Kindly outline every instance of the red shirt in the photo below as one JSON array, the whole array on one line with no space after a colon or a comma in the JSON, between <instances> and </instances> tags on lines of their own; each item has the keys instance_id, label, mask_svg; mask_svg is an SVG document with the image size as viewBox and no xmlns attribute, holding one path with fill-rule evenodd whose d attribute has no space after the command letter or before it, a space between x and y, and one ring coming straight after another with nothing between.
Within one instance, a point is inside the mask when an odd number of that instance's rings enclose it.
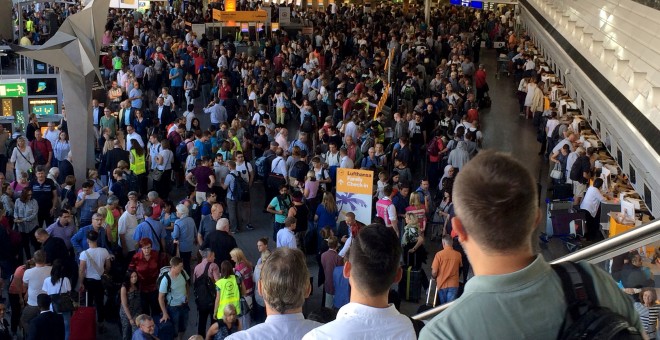
<instances>
[{"instance_id":1,"label":"red shirt","mask_svg":"<svg viewBox=\"0 0 660 340\"><path fill-rule=\"evenodd\" d=\"M140 292L152 292L158 289L157 284L157 280L159 273L160 265L158 259L160 254L156 251L152 249L148 262L145 258L143 253L139 251L134 255L130 263L129 268L133 269L137 272L140 285L139 288Z\"/></svg>"},{"instance_id":2,"label":"red shirt","mask_svg":"<svg viewBox=\"0 0 660 340\"><path fill-rule=\"evenodd\" d=\"M227 85L226 85L219 87L219 98L224 100L228 98L231 91L231 86Z\"/></svg>"},{"instance_id":3,"label":"red shirt","mask_svg":"<svg viewBox=\"0 0 660 340\"><path fill-rule=\"evenodd\" d=\"M35 161L38 165L45 165L48 161L48 154L53 152L52 147L50 141L44 138L39 141L35 139L30 142L30 148L32 149ZM37 156L40 155L40 157Z\"/></svg>"},{"instance_id":4,"label":"red shirt","mask_svg":"<svg viewBox=\"0 0 660 340\"><path fill-rule=\"evenodd\" d=\"M474 75L475 85L476 88L481 88L485 86L486 84L486 72L483 70L480 69L476 71Z\"/></svg>"}]
</instances>

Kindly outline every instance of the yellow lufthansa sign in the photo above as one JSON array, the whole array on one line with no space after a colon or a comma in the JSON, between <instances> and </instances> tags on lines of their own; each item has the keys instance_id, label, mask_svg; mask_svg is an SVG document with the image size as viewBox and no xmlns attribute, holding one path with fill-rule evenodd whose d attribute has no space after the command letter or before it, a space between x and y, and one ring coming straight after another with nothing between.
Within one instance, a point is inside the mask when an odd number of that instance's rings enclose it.
<instances>
[{"instance_id":1,"label":"yellow lufthansa sign","mask_svg":"<svg viewBox=\"0 0 660 340\"><path fill-rule=\"evenodd\" d=\"M255 11L221 11L214 9L213 12L213 20L217 21L226 22L230 21L239 22L265 22L267 19L267 15L266 11L261 10Z\"/></svg>"},{"instance_id":2,"label":"yellow lufthansa sign","mask_svg":"<svg viewBox=\"0 0 660 340\"><path fill-rule=\"evenodd\" d=\"M368 170L350 169L339 168L337 171L337 192L341 192L359 194L364 194L371 195L373 192L373 171Z\"/></svg>"}]
</instances>

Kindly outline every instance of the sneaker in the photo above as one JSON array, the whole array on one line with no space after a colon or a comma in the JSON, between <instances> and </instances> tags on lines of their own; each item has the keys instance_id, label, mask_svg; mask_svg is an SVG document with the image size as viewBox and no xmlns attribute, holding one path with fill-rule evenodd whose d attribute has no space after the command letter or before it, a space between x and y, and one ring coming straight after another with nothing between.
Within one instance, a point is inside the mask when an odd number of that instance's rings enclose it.
<instances>
[{"instance_id":1,"label":"sneaker","mask_svg":"<svg viewBox=\"0 0 660 340\"><path fill-rule=\"evenodd\" d=\"M251 224L247 224L246 227L247 230L251 230L250 231L255 229Z\"/></svg>"}]
</instances>

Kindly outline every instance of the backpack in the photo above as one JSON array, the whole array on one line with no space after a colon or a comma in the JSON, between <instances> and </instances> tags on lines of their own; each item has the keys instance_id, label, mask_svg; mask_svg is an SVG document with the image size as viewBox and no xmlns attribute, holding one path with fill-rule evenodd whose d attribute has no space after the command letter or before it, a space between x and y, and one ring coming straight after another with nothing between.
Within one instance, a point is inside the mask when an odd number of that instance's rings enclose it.
<instances>
[{"instance_id":1,"label":"backpack","mask_svg":"<svg viewBox=\"0 0 660 340\"><path fill-rule=\"evenodd\" d=\"M270 157L262 156L257 159L256 158L255 164L258 176L265 179L271 171L271 167L272 161L276 157Z\"/></svg>"},{"instance_id":2,"label":"backpack","mask_svg":"<svg viewBox=\"0 0 660 340\"><path fill-rule=\"evenodd\" d=\"M300 130L303 132L307 133L311 133L313 130L313 123L311 115L305 115L305 116L303 119Z\"/></svg>"},{"instance_id":3,"label":"backpack","mask_svg":"<svg viewBox=\"0 0 660 340\"><path fill-rule=\"evenodd\" d=\"M438 156L440 151L437 142L438 138L436 135L428 144L426 150L427 154L431 156L436 157Z\"/></svg>"},{"instance_id":4,"label":"backpack","mask_svg":"<svg viewBox=\"0 0 660 340\"><path fill-rule=\"evenodd\" d=\"M582 179L583 181L583 175L580 170L581 170L581 163L580 156L578 156L578 157L573 164L570 170L569 177L572 181L576 181L581 182Z\"/></svg>"},{"instance_id":5,"label":"backpack","mask_svg":"<svg viewBox=\"0 0 660 340\"><path fill-rule=\"evenodd\" d=\"M181 162L185 162L189 154L188 151L188 144L193 142L191 141L186 142L184 139L177 147L175 153L175 157L177 161Z\"/></svg>"},{"instance_id":6,"label":"backpack","mask_svg":"<svg viewBox=\"0 0 660 340\"><path fill-rule=\"evenodd\" d=\"M249 202L250 200L250 190L249 185L242 177L242 176L231 173L229 174L234 177L234 189L230 188L230 192L231 191L236 201Z\"/></svg>"},{"instance_id":7,"label":"backpack","mask_svg":"<svg viewBox=\"0 0 660 340\"><path fill-rule=\"evenodd\" d=\"M136 176L134 172L129 172L131 173L126 173L126 179L128 192L126 194L131 191L139 192L140 187L137 175Z\"/></svg>"},{"instance_id":8,"label":"backpack","mask_svg":"<svg viewBox=\"0 0 660 340\"><path fill-rule=\"evenodd\" d=\"M415 90L413 86L412 85L408 85L403 89L402 98L402 99L407 100L413 100L413 98L415 94Z\"/></svg>"},{"instance_id":9,"label":"backpack","mask_svg":"<svg viewBox=\"0 0 660 340\"><path fill-rule=\"evenodd\" d=\"M169 266L165 266L160 269L157 281L157 285L159 288L163 279L167 280L167 284L166 297L170 294L172 290L171 285L171 279L169 276L169 272L171 268L171 266L167 265ZM189 276L184 269L183 271L182 269L181 275L183 275L184 279L189 282Z\"/></svg>"},{"instance_id":10,"label":"backpack","mask_svg":"<svg viewBox=\"0 0 660 340\"><path fill-rule=\"evenodd\" d=\"M309 170L309 165L303 161L298 161L294 164L290 174L290 176L299 180L304 179L307 174Z\"/></svg>"},{"instance_id":11,"label":"backpack","mask_svg":"<svg viewBox=\"0 0 660 340\"><path fill-rule=\"evenodd\" d=\"M562 286L568 309L558 339L642 339L640 332L623 316L603 306L599 306L592 278L580 265L572 262L562 262L551 266L562 282Z\"/></svg>"},{"instance_id":12,"label":"backpack","mask_svg":"<svg viewBox=\"0 0 660 340\"><path fill-rule=\"evenodd\" d=\"M6 142L6 156L8 159L12 157L11 156L15 147L17 146L17 139L11 138L9 138Z\"/></svg>"},{"instance_id":13,"label":"backpack","mask_svg":"<svg viewBox=\"0 0 660 340\"><path fill-rule=\"evenodd\" d=\"M550 136L553 143L555 146L560 140L560 132L559 134L560 127L565 126L567 125L565 124L561 124L557 125Z\"/></svg>"},{"instance_id":14,"label":"backpack","mask_svg":"<svg viewBox=\"0 0 660 340\"><path fill-rule=\"evenodd\" d=\"M195 279L194 284L194 293L196 305L201 309L212 310L214 306L216 295L216 291L213 280L209 275L209 268L212 262L208 262L205 267L204 272L200 276Z\"/></svg>"}]
</instances>

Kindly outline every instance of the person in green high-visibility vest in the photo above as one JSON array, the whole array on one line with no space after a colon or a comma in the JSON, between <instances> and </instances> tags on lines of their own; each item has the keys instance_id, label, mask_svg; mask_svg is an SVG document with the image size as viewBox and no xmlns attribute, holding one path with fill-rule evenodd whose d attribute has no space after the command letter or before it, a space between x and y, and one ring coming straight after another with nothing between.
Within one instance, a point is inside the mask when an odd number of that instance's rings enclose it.
<instances>
[{"instance_id":1,"label":"person in green high-visibility vest","mask_svg":"<svg viewBox=\"0 0 660 340\"><path fill-rule=\"evenodd\" d=\"M147 193L147 186L148 182L146 170L146 153L144 148L134 139L133 141L129 156L130 164L130 170L137 176L139 185L139 191L142 195Z\"/></svg>"},{"instance_id":2,"label":"person in green high-visibility vest","mask_svg":"<svg viewBox=\"0 0 660 340\"><path fill-rule=\"evenodd\" d=\"M239 283L237 278L234 274L231 262L226 260L221 263L220 270L220 279L215 284L217 292L214 310L216 311L215 319L223 319L225 306L231 304L235 306L237 315L241 315L240 297L243 292L242 286Z\"/></svg>"}]
</instances>

